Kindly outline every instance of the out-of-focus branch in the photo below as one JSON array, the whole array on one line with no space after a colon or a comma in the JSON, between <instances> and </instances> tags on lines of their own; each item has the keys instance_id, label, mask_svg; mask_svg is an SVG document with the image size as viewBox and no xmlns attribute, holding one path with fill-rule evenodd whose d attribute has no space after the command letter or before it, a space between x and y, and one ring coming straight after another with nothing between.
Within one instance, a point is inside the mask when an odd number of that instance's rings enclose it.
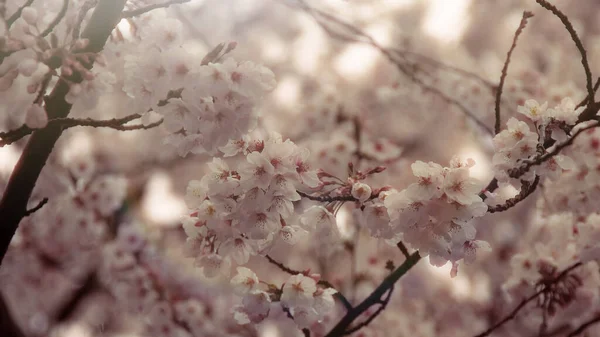
<instances>
[{"instance_id":1,"label":"out-of-focus branch","mask_svg":"<svg viewBox=\"0 0 600 337\"><path fill-rule=\"evenodd\" d=\"M448 103L457 107L470 119L483 129L487 134L494 135L493 130L482 122L469 110L457 100L453 99L436 88L427 84L417 77L415 73L419 70L417 62L410 62L406 57L410 55L416 56L418 54L414 52L407 52L403 50L391 48L386 48L379 44L375 39L358 28L330 14L309 6L304 0L297 0L298 4L291 4L287 2L282 2L286 5L300 9L311 15L320 26L331 36L342 41L357 43L363 43L372 46L380 52L406 76L425 91L432 93L441 98ZM330 27L331 23L347 31L348 33L337 31ZM431 58L427 58L430 63L442 68L442 62L431 62ZM484 82L488 82L474 74L469 73L469 77L475 77ZM457 69L454 67L447 67L444 69L451 70ZM463 75L469 72L462 72L454 71Z\"/></svg>"},{"instance_id":2,"label":"out-of-focus branch","mask_svg":"<svg viewBox=\"0 0 600 337\"><path fill-rule=\"evenodd\" d=\"M485 337L490 335L506 323L515 318L520 311L529 303L537 299L544 294L548 292L549 288L550 287L560 281L568 275L572 271L583 264L579 262L568 267L555 277L552 281L547 283L544 287L532 295L526 298L519 303L509 314L492 326L483 332L473 337Z\"/></svg>"},{"instance_id":3,"label":"out-of-focus branch","mask_svg":"<svg viewBox=\"0 0 600 337\"><path fill-rule=\"evenodd\" d=\"M594 97L593 82L592 75L587 57L586 51L579 37L572 24L566 15L556 7L545 0L536 0L536 2L544 8L550 11L559 18L569 33L577 48L581 56L581 62L584 69L586 80L586 87L588 95L588 103L594 102Z\"/></svg>"},{"instance_id":4,"label":"out-of-focus branch","mask_svg":"<svg viewBox=\"0 0 600 337\"><path fill-rule=\"evenodd\" d=\"M357 306L348 311L346 314L326 336L327 337L337 337L346 335L349 327L357 318L374 305L381 303L383 295L391 289L399 279L409 271L421 258L419 252L415 252L401 265L388 276L382 282L370 295Z\"/></svg>"},{"instance_id":5,"label":"out-of-focus branch","mask_svg":"<svg viewBox=\"0 0 600 337\"><path fill-rule=\"evenodd\" d=\"M63 4L60 11L59 12L55 18L43 32L41 32L40 37L44 37L51 33L64 17L66 13L68 8L69 0L63 0Z\"/></svg>"},{"instance_id":6,"label":"out-of-focus branch","mask_svg":"<svg viewBox=\"0 0 600 337\"><path fill-rule=\"evenodd\" d=\"M18 8L16 12L11 15L6 21L6 25L7 29L11 29L10 28L15 21L20 17L23 10L25 8L31 5L34 1L35 0L27 0L25 4Z\"/></svg>"},{"instance_id":7,"label":"out-of-focus branch","mask_svg":"<svg viewBox=\"0 0 600 337\"><path fill-rule=\"evenodd\" d=\"M172 5L183 4L192 1L190 0L171 0L165 2L151 5L140 8L133 10L127 10L122 12L122 18L129 18L141 15L149 12L153 10L162 8L166 8Z\"/></svg>"},{"instance_id":8,"label":"out-of-focus branch","mask_svg":"<svg viewBox=\"0 0 600 337\"><path fill-rule=\"evenodd\" d=\"M325 195L321 196L313 196L305 193L301 191L297 191L297 193L306 198L310 200L322 202L326 202L347 201L358 201L358 199L357 199L351 195L329 196ZM374 199L378 197L378 193L377 195L376 193L371 195L371 197L367 200L371 200Z\"/></svg>"},{"instance_id":9,"label":"out-of-focus branch","mask_svg":"<svg viewBox=\"0 0 600 337\"><path fill-rule=\"evenodd\" d=\"M8 307L5 301L4 296L0 292L0 329L3 337L26 337L23 333L13 320Z\"/></svg>"},{"instance_id":10,"label":"out-of-focus branch","mask_svg":"<svg viewBox=\"0 0 600 337\"><path fill-rule=\"evenodd\" d=\"M520 35L526 26L527 20L533 16L532 12L525 11L519 24L518 28L515 33L512 44L507 54L501 74L500 81L498 87L496 91L495 108L495 129L494 127L495 134L499 134L501 127L501 118L500 111L501 99L503 87L507 73L508 67L510 63L512 53L516 47L517 41Z\"/></svg>"},{"instance_id":11,"label":"out-of-focus branch","mask_svg":"<svg viewBox=\"0 0 600 337\"><path fill-rule=\"evenodd\" d=\"M588 328L595 324L600 323L600 315L596 315L591 319L583 323L578 327L567 335L567 337L574 337L578 336L582 333Z\"/></svg>"}]
</instances>

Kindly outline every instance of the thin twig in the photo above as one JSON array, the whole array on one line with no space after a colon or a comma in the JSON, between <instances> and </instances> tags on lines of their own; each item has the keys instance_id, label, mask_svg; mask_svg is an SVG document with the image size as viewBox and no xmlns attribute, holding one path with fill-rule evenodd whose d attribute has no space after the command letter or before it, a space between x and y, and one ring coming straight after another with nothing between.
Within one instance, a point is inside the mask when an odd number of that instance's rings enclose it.
<instances>
[{"instance_id":1,"label":"thin twig","mask_svg":"<svg viewBox=\"0 0 600 337\"><path fill-rule=\"evenodd\" d=\"M591 326L600 322L600 315L596 315L596 316L580 325L580 326L567 335L567 337L573 337L577 336L582 333L588 328Z\"/></svg>"},{"instance_id":2,"label":"thin twig","mask_svg":"<svg viewBox=\"0 0 600 337\"><path fill-rule=\"evenodd\" d=\"M590 103L594 101L594 97L593 82L592 75L587 57L586 51L572 24L569 20L567 16L556 7L545 0L536 0L536 2L546 9L550 11L559 18L569 33L577 48L581 56L581 62L583 66L585 74L586 80L586 87L588 95L588 102Z\"/></svg>"},{"instance_id":3,"label":"thin twig","mask_svg":"<svg viewBox=\"0 0 600 337\"><path fill-rule=\"evenodd\" d=\"M42 208L49 200L48 198L43 198L36 206L26 211L24 216L26 217L31 215Z\"/></svg>"},{"instance_id":4,"label":"thin twig","mask_svg":"<svg viewBox=\"0 0 600 337\"><path fill-rule=\"evenodd\" d=\"M586 94L586 97L576 105L575 109L577 109L585 105L588 101L588 97ZM597 92L600 87L600 76L598 79L597 77L596 83L595 83L593 88L594 94Z\"/></svg>"},{"instance_id":5,"label":"thin twig","mask_svg":"<svg viewBox=\"0 0 600 337\"><path fill-rule=\"evenodd\" d=\"M123 11L122 16L122 18L129 18L141 15L149 12L156 9L162 8L166 8L172 5L178 4L182 4L192 1L190 0L171 0L163 3L155 4L140 8L133 10L129 10Z\"/></svg>"},{"instance_id":6,"label":"thin twig","mask_svg":"<svg viewBox=\"0 0 600 337\"><path fill-rule=\"evenodd\" d=\"M513 38L512 44L507 54L502 71L498 87L496 91L495 108L495 134L500 133L501 123L500 106L503 87L507 73L511 58L513 52L516 47L517 41L520 35L523 31L526 26L528 18L534 17L532 13L528 11L524 11L522 18Z\"/></svg>"},{"instance_id":7,"label":"thin twig","mask_svg":"<svg viewBox=\"0 0 600 337\"><path fill-rule=\"evenodd\" d=\"M49 25L40 35L41 37L45 37L53 31L53 30L60 22L64 17L66 13L68 8L69 0L63 0L63 4L61 9L55 18Z\"/></svg>"},{"instance_id":8,"label":"thin twig","mask_svg":"<svg viewBox=\"0 0 600 337\"><path fill-rule=\"evenodd\" d=\"M92 127L97 128L101 127L110 128L121 131L127 131L149 129L160 125L163 121L163 119L147 125L124 125L126 123L142 117L140 114L133 114L120 118L114 118L107 120L97 120L89 118L84 119L68 118L58 118L50 120L44 129L46 128L58 126L64 130L72 127L81 126ZM14 130L4 132L0 132L0 147L11 144L40 129L33 129L23 124L22 126Z\"/></svg>"},{"instance_id":9,"label":"thin twig","mask_svg":"<svg viewBox=\"0 0 600 337\"><path fill-rule=\"evenodd\" d=\"M468 118L472 120L487 133L493 136L494 134L493 130L481 121L468 109L461 103L445 94L435 87L426 84L415 76L415 70L409 70L409 67L416 68L416 64L411 64L407 61L405 65L397 59L400 57L406 59L406 53L401 50L386 48L379 44L375 39L358 28L332 15L317 9L310 6L303 0L298 0L296 4L292 4L278 0L284 4L291 7L299 8L312 16L322 29L326 31L329 35L342 41L367 44L375 48L382 54L403 73L409 77L409 79L418 85L427 92L430 92L440 97L446 102L459 108ZM325 24L324 19L328 22L333 23L351 32L354 36L349 36L335 31Z\"/></svg>"},{"instance_id":10,"label":"thin twig","mask_svg":"<svg viewBox=\"0 0 600 337\"><path fill-rule=\"evenodd\" d=\"M513 207L520 202L526 199L530 195L534 192L540 180L540 176L536 175L534 181L530 183L530 182L523 180L521 182L521 191L514 197L508 200L503 204L488 207L488 213L495 213L505 211Z\"/></svg>"}]
</instances>

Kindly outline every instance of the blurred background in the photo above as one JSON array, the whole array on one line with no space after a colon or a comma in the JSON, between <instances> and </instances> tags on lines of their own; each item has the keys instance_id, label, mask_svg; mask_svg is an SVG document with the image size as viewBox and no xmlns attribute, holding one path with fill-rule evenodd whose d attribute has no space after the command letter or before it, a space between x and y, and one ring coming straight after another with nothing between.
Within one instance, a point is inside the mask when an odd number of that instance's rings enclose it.
<instances>
[{"instance_id":1,"label":"blurred background","mask_svg":"<svg viewBox=\"0 0 600 337\"><path fill-rule=\"evenodd\" d=\"M560 21L531 0L323 0L308 2L314 9L331 14L370 35L380 46L399 50L395 64L372 45L342 39L323 28L329 27L347 37L357 36L353 31L299 8L294 0L194 0L154 11L139 18L125 19L118 25L119 33L126 36L149 25L180 28L184 38L183 49L199 60L219 43L238 42L232 58L263 64L274 72L278 87L259 105L258 135L274 131L311 150L312 165L343 178L350 160L365 168L383 165L388 169L370 181L372 186L390 185L401 190L413 181L410 164L417 160L437 162L445 166L454 155L477 161L472 174L486 183L494 176L491 170L494 95L504 60L525 9L534 13L513 54L502 100L502 122L516 115L516 106L531 98L555 105L567 96L578 102L584 97L585 79L577 50ZM54 175L82 158L92 158L98 174L121 173L128 179L127 200L116 221L138 223L159 253L199 280L193 286L202 289L211 320L233 325L227 308L236 301L225 286L198 277L190 260L182 256L183 232L179 219L187 210L183 199L188 181L203 177L209 155L192 155L182 158L162 142L166 133L162 128L130 132L74 127L63 134L33 193L64 192ZM506 213L488 215L477 223L478 238L489 241L493 250L471 265L461 265L458 277L450 279L450 265L437 269L424 260L404 278L383 315L355 336L465 336L477 334L512 307L500 288L511 274L510 257L532 243L527 227L538 217L537 205L545 201L543 189ZM58 263L49 261L39 254L26 252L16 243L3 263L0 284L13 315L28 336L87 337L142 336L143 319L123 314L119 302L103 285L96 270L101 260L100 248ZM270 255L299 271L310 268L358 301L368 295L386 275L385 262L392 259L398 266L403 259L397 250L361 232L348 204L336 214L343 241L331 245L313 239L300 243L293 254L278 248ZM569 16L587 49L593 73L600 72L600 3L590 0L552 2ZM127 101L117 92L105 96L93 110L75 107L72 116L105 119L127 115ZM0 189L5 184L25 143L21 142L0 148ZM236 331L239 335L292 336L295 332L282 318L264 322L256 332ZM281 283L288 276L256 256L249 263L261 278ZM0 130L7 130L23 124L23 113L0 103ZM503 335L527 336L535 334L536 324L517 318ZM48 0L42 5L50 18L60 9L62 1ZM132 10L158 1L130 0L126 6ZM145 53L133 46L122 51L133 56ZM8 13L26 1L7 1ZM368 155L356 162L354 151L358 147ZM106 53L114 53L119 48L108 44ZM353 135L358 131L359 143Z\"/></svg>"}]
</instances>

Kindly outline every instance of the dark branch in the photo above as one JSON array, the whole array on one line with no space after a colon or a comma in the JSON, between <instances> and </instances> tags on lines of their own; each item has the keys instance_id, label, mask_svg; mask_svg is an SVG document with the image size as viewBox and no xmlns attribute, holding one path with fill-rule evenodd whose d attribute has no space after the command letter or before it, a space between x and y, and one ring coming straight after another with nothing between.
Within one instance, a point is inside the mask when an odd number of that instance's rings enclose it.
<instances>
[{"instance_id":1,"label":"dark branch","mask_svg":"<svg viewBox=\"0 0 600 337\"><path fill-rule=\"evenodd\" d=\"M595 123L586 127L581 128L566 141L562 143L555 146L553 150L535 158L531 160L524 161L524 164L520 167L509 170L508 173L511 178L517 179L529 171L532 166L539 165L550 159L559 153L563 149L571 145L577 137L585 131L596 127L600 126L600 122L595 122Z\"/></svg>"},{"instance_id":2,"label":"dark branch","mask_svg":"<svg viewBox=\"0 0 600 337\"><path fill-rule=\"evenodd\" d=\"M92 272L85 278L82 284L72 296L59 307L57 311L56 320L60 322L64 321L70 318L84 298L85 298L91 293L99 287L98 280L96 274Z\"/></svg>"},{"instance_id":3,"label":"dark branch","mask_svg":"<svg viewBox=\"0 0 600 337\"><path fill-rule=\"evenodd\" d=\"M0 202L0 218L2 222L0 229L0 265L20 222L27 212L27 204L39 176L56 142L62 133L61 125L55 125L34 132L28 141L9 179ZM96 53L102 50L113 29L119 21L126 0L100 0L93 13L81 37L89 39L89 45L81 52ZM71 106L65 99L70 87L64 79L59 81L44 102L49 119L66 118L70 112ZM72 83L80 83L83 79L79 73L75 73L67 79ZM84 64L87 69L92 69L92 62Z\"/></svg>"},{"instance_id":4,"label":"dark branch","mask_svg":"<svg viewBox=\"0 0 600 337\"><path fill-rule=\"evenodd\" d=\"M387 294L379 303L381 304L379 308L370 316L364 321L353 327L349 329L345 332L345 336L353 333L357 331L371 323L377 316L383 312L387 306L391 298L394 289L394 285L392 285Z\"/></svg>"},{"instance_id":5,"label":"dark branch","mask_svg":"<svg viewBox=\"0 0 600 337\"><path fill-rule=\"evenodd\" d=\"M397 246L405 257L407 260L410 256L410 255L407 248L406 247L401 240L400 242L398 242Z\"/></svg>"},{"instance_id":6,"label":"dark branch","mask_svg":"<svg viewBox=\"0 0 600 337\"><path fill-rule=\"evenodd\" d=\"M63 0L63 3L62 7L60 11L55 18L49 25L39 36L44 37L51 33L53 30L60 22L64 17L66 13L68 8L69 0Z\"/></svg>"},{"instance_id":7,"label":"dark branch","mask_svg":"<svg viewBox=\"0 0 600 337\"><path fill-rule=\"evenodd\" d=\"M25 8L31 5L34 1L35 0L27 0L25 4L19 8L18 7L17 11L6 20L6 24L7 30L9 30L16 20L20 17L23 10Z\"/></svg>"},{"instance_id":8,"label":"dark branch","mask_svg":"<svg viewBox=\"0 0 600 337\"><path fill-rule=\"evenodd\" d=\"M27 210L25 213L25 217L32 215L34 213L42 208L49 200L48 198L43 198L36 206L32 208Z\"/></svg>"},{"instance_id":9,"label":"dark branch","mask_svg":"<svg viewBox=\"0 0 600 337\"><path fill-rule=\"evenodd\" d=\"M84 119L64 118L59 118L50 120L45 128L59 127L63 130L73 127L81 126L98 128L99 127L110 128L121 131L126 131L148 129L161 125L163 121L162 119L156 122L146 125L123 125L129 122L142 117L140 114L132 114L121 118L114 118L107 120L96 120L89 118ZM23 124L22 126L14 130L0 133L0 147L11 144L39 129L33 129Z\"/></svg>"},{"instance_id":10,"label":"dark branch","mask_svg":"<svg viewBox=\"0 0 600 337\"><path fill-rule=\"evenodd\" d=\"M556 7L545 0L536 0L536 2L546 9L550 11L559 18L569 33L576 46L578 50L581 55L581 62L583 66L585 74L586 80L586 87L588 95L588 103L594 102L594 95L592 75L587 57L586 51L574 28L566 15L562 12Z\"/></svg>"},{"instance_id":11,"label":"dark branch","mask_svg":"<svg viewBox=\"0 0 600 337\"><path fill-rule=\"evenodd\" d=\"M13 320L9 309L1 292L0 293L0 331L2 331L2 336L11 337L25 337L25 336L17 324Z\"/></svg>"},{"instance_id":12,"label":"dark branch","mask_svg":"<svg viewBox=\"0 0 600 337\"><path fill-rule=\"evenodd\" d=\"M496 91L495 108L495 134L498 134L500 132L501 124L501 119L500 108L502 92L505 79L507 75L508 67L510 63L511 56L513 52L516 47L517 41L520 35L526 26L528 19L534 15L530 11L525 11L519 24L518 28L515 33L512 44L507 54L502 71L498 87Z\"/></svg>"},{"instance_id":13,"label":"dark branch","mask_svg":"<svg viewBox=\"0 0 600 337\"><path fill-rule=\"evenodd\" d=\"M370 295L357 306L348 311L346 314L326 336L327 337L337 337L345 335L349 326L359 317L372 306L381 302L382 296L393 287L398 280L404 275L415 265L416 265L421 258L419 253L415 252L401 265L388 276L382 282Z\"/></svg>"},{"instance_id":14,"label":"dark branch","mask_svg":"<svg viewBox=\"0 0 600 337\"><path fill-rule=\"evenodd\" d=\"M591 326L600 322L600 315L596 315L596 316L580 325L580 326L567 335L567 337L575 337L579 335L585 331L585 330Z\"/></svg>"},{"instance_id":15,"label":"dark branch","mask_svg":"<svg viewBox=\"0 0 600 337\"><path fill-rule=\"evenodd\" d=\"M141 15L149 12L156 9L162 8L166 8L172 5L178 4L182 4L192 1L190 0L171 0L163 3L162 3L151 5L133 10L131 10L123 11L122 16L122 18L129 18Z\"/></svg>"},{"instance_id":16,"label":"dark branch","mask_svg":"<svg viewBox=\"0 0 600 337\"><path fill-rule=\"evenodd\" d=\"M585 105L588 101L589 97L587 95L585 98L576 105L575 109L577 109ZM595 83L593 88L594 94L597 92L600 87L600 76L598 79L597 77L596 83Z\"/></svg>"},{"instance_id":17,"label":"dark branch","mask_svg":"<svg viewBox=\"0 0 600 337\"><path fill-rule=\"evenodd\" d=\"M513 207L520 202L526 199L530 195L534 192L539 183L540 177L536 175L534 181L530 183L530 182L523 180L521 182L521 191L514 197L508 200L503 204L489 207L487 213L495 213L505 211Z\"/></svg>"}]
</instances>

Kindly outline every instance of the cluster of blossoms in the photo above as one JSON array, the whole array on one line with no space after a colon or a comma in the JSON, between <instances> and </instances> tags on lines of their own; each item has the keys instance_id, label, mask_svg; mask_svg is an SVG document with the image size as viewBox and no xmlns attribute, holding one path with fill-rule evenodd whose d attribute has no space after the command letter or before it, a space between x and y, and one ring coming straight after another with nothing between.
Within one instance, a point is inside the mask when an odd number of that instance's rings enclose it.
<instances>
[{"instance_id":1,"label":"cluster of blossoms","mask_svg":"<svg viewBox=\"0 0 600 337\"><path fill-rule=\"evenodd\" d=\"M585 217L591 213L597 212L600 206L599 202L600 182L600 131L597 128L586 131L577 138L573 144L564 151L574 161L574 165L570 170L563 173L559 179L547 185L546 199L549 207L556 211L563 212L572 212L577 218L581 217Z\"/></svg>"},{"instance_id":2,"label":"cluster of blossoms","mask_svg":"<svg viewBox=\"0 0 600 337\"><path fill-rule=\"evenodd\" d=\"M476 230L469 220L486 215L487 207L479 195L482 188L481 182L470 176L469 169L475 163L471 160L463 162L454 157L448 168L435 163L418 161L412 164L413 173L419 180L401 191L389 191L381 193L378 199L364 208L362 223L370 229L371 233L396 243L401 240L420 252L422 256L428 255L432 265L441 266L450 261L453 265L453 274L457 273L458 261L464 259L466 263L474 262L477 251L481 249L488 250L489 246L487 242L475 240Z\"/></svg>"},{"instance_id":3,"label":"cluster of blossoms","mask_svg":"<svg viewBox=\"0 0 600 337\"><path fill-rule=\"evenodd\" d=\"M319 275L310 275L298 274L292 276L280 287L260 281L253 271L244 267L238 267L236 276L232 278L231 283L237 294L243 297L242 304L233 307L234 316L239 324L259 323L268 317L273 302L279 302L281 309L290 315L299 328L313 328L321 323L323 319L335 306L333 296L337 291L332 288L321 288L317 286ZM263 282L265 289L260 289Z\"/></svg>"},{"instance_id":4,"label":"cluster of blossoms","mask_svg":"<svg viewBox=\"0 0 600 337\"><path fill-rule=\"evenodd\" d=\"M176 337L207 336L239 336L252 335L249 330L238 328L229 315L224 314L231 305L224 294L215 298L215 292L219 289L211 289L202 284L196 275L182 271L181 266L164 255L149 241L143 228L134 224L120 226L116 240L104 247L102 263L100 270L100 278L107 289L119 300L118 304L132 314L143 316L142 325L143 331L153 336Z\"/></svg>"},{"instance_id":5,"label":"cluster of blossoms","mask_svg":"<svg viewBox=\"0 0 600 337\"><path fill-rule=\"evenodd\" d=\"M314 230L317 223L311 219L298 218L294 212L294 201L301 200L296 188L316 187L320 184L316 171L311 170L306 161L309 154L306 149L298 147L289 140L283 141L280 135L272 134L268 140L249 140L231 141L221 149L227 158L246 157L237 170L232 170L224 159L216 158L209 165L211 172L198 181L191 181L187 187L186 201L191 213L184 219L183 226L188 236L187 243L188 253L197 258L197 265L204 267L204 273L210 277L217 275L220 270L227 273L232 259L239 265L247 263L250 256L259 253L265 253L271 245L278 241L282 241L293 246L307 230ZM323 232L336 230L334 222L329 222L327 227L318 229Z\"/></svg>"},{"instance_id":6,"label":"cluster of blossoms","mask_svg":"<svg viewBox=\"0 0 600 337\"><path fill-rule=\"evenodd\" d=\"M180 22L172 18L160 17L153 17L138 35L139 48L143 48L145 52L141 55L133 52L121 58L125 78L121 88L132 100L131 110L141 114L151 110L163 116L165 128L170 134L165 141L174 146L182 157L190 152L195 154L206 153L213 155L231 139L239 139L255 126L256 118L254 111L257 100L273 89L275 85L274 74L268 69L249 61L239 62L231 58L222 58L236 47L236 43L221 44L202 59L188 50L194 50L193 46L185 46ZM120 58L121 43L119 49L109 52Z\"/></svg>"},{"instance_id":7,"label":"cluster of blossoms","mask_svg":"<svg viewBox=\"0 0 600 337\"><path fill-rule=\"evenodd\" d=\"M255 117L253 111L257 100L275 87L274 74L268 69L248 61L238 62L229 58L222 63L211 63L197 67L197 69L184 69L191 72L188 77L195 83L184 86L180 98L171 99L165 106L157 110L165 119L165 126L171 134L166 141L177 147L179 154L183 156L189 152L215 154L218 148L224 146L231 139L238 139L255 127Z\"/></svg>"},{"instance_id":8,"label":"cluster of blossoms","mask_svg":"<svg viewBox=\"0 0 600 337\"><path fill-rule=\"evenodd\" d=\"M518 301L529 296L535 292L545 288L546 292L536 304L551 317L547 323L551 327L569 324L576 326L590 317L591 308L598 308L597 304L600 297L600 274L597 261L600 257L600 247L598 243L598 230L600 226L600 216L595 213L579 220L570 212L554 214L545 218L538 219L535 225L529 229L528 236L535 239L535 244L523 252L515 255L511 260L512 271L511 275L502 287L510 298Z\"/></svg>"},{"instance_id":9,"label":"cluster of blossoms","mask_svg":"<svg viewBox=\"0 0 600 337\"><path fill-rule=\"evenodd\" d=\"M507 128L494 137L495 154L493 158L493 163L496 176L500 181L509 181L508 172L512 169L517 168L525 162L546 154L546 150L544 145L550 142L565 142L568 138L568 133L577 122L579 114L583 111L584 107L577 108L570 98L564 98L558 106L549 109L547 102L541 105L534 100L527 100L524 105L518 107L518 112L525 116L529 122L533 124L533 132L529 123L511 117L507 123ZM524 178L531 181L535 175L547 177L554 180L565 170L573 168L573 161L567 156L557 154L537 167L530 169Z\"/></svg>"},{"instance_id":10,"label":"cluster of blossoms","mask_svg":"<svg viewBox=\"0 0 600 337\"><path fill-rule=\"evenodd\" d=\"M89 43L88 39L77 37L72 30L77 29L72 21L67 27L61 27L60 38L56 33L44 30L52 23L42 20L41 11L31 6L22 8L21 16L8 27L5 21L0 20L0 96L15 103L7 109L7 113L4 117L14 118L18 122L24 121L29 128L43 128L47 124L48 119L41 93L45 92L53 77L62 79L71 87L66 99L70 103L76 102L78 96L85 96L96 104L98 83L114 83L114 74L88 70L86 66L93 62L104 64L102 57L97 54L84 51ZM76 83L71 81L73 74L78 74L84 82ZM109 78L105 81L93 81L98 75ZM77 15L71 11L66 15ZM44 8L44 13L49 8Z\"/></svg>"}]
</instances>

